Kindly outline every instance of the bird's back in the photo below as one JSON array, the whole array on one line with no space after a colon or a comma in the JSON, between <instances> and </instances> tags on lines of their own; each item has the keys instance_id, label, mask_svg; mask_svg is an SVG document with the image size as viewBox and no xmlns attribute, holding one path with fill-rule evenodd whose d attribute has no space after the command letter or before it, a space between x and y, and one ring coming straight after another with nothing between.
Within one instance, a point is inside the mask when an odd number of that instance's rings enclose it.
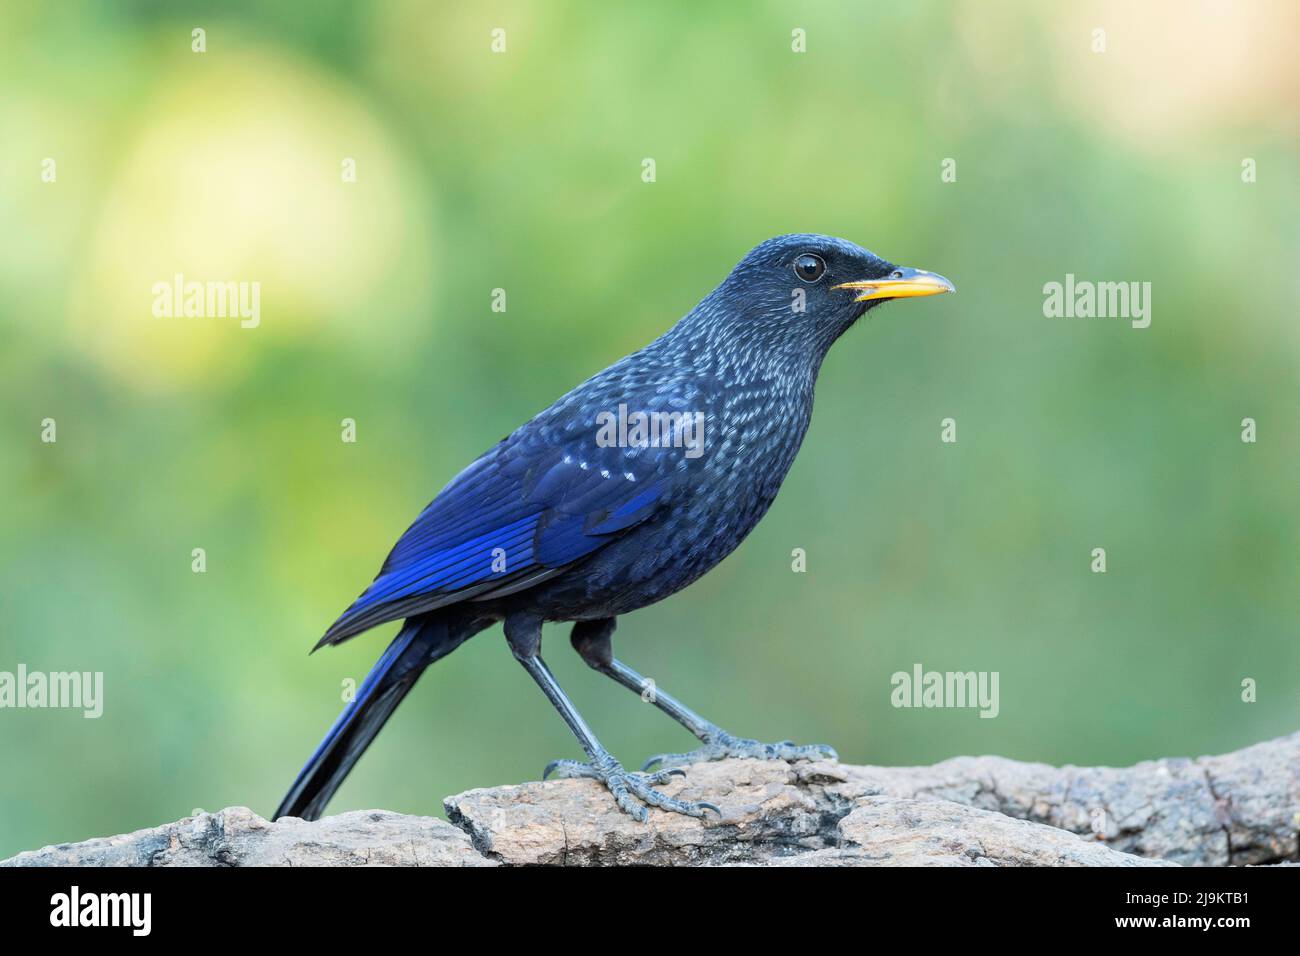
<instances>
[{"instance_id":1,"label":"bird's back","mask_svg":"<svg viewBox=\"0 0 1300 956\"><path fill-rule=\"evenodd\" d=\"M731 552L763 516L784 479L807 427L812 397L812 376L766 373L757 365L742 378L727 375L728 367L667 337L619 361L572 390L495 445L449 483L399 539L374 582L321 640L332 644L383 622L464 601L531 609L549 619L575 619L630 611L682 589Z\"/></svg>"},{"instance_id":2,"label":"bird's back","mask_svg":"<svg viewBox=\"0 0 1300 956\"><path fill-rule=\"evenodd\" d=\"M812 409L813 375L766 374L760 366L742 381L723 378L722 369L647 356L627 370L616 364L578 390L580 401L560 401L536 420L546 421L558 406L566 438L591 451L597 414L624 406L630 411L675 412L696 416L701 426L698 447L619 447L613 459L639 482L650 480L660 490L653 511L602 548L511 602L513 606L529 606L547 618L564 620L616 616L657 601L691 584L734 550L767 512L790 468L807 429ZM610 467L610 481L620 480L620 470ZM555 424L547 424L553 436L562 433Z\"/></svg>"}]
</instances>

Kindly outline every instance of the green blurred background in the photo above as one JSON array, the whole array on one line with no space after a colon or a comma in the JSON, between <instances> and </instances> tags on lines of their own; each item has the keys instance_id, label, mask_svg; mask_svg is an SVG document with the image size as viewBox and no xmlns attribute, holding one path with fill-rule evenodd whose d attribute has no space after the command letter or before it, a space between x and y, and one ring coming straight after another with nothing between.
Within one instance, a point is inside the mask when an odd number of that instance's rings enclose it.
<instances>
[{"instance_id":1,"label":"green blurred background","mask_svg":"<svg viewBox=\"0 0 1300 956\"><path fill-rule=\"evenodd\" d=\"M438 488L486 447L579 381L662 332L759 240L789 231L829 232L954 279L959 295L885 307L843 339L824 366L812 431L775 507L739 551L687 592L620 622L619 656L720 723L747 736L832 742L847 761L906 765L972 752L1087 765L1229 750L1300 727L1297 601L1300 185L1298 7L1285 3L804 3L649 5L413 2L9 4L0 7L0 431L0 669L104 671L105 713L0 710L0 853L119 832L237 803L268 814L340 707L341 681L364 676L396 625L309 658L306 650L374 575L388 548ZM535 778L546 761L578 749L492 630L428 672L331 806L436 813L450 792ZM692 743L672 722L580 664L558 627L548 632L548 659L605 743L626 762ZM152 285L175 275L261 282L261 325L152 317ZM1001 714L891 708L889 675L912 667L1001 672ZM1083 279L1153 282L1152 324L1044 318L1042 286L1070 272ZM957 419L958 444L939 442L940 419ZM1090 573L1092 548L1108 549L1108 574ZM1239 440L1245 416L1258 420L1258 444ZM57 444L39 441L43 418L58 420ZM1258 703L1241 702L1242 679L1258 680ZM791 573L794 547L807 549L808 573ZM506 53L490 52L492 28L506 28ZM206 29L207 53L191 53L192 28ZM207 573L191 573L194 547L207 549ZM508 312L489 310L495 287L507 289ZM357 444L339 440L346 417L357 420ZM657 160L657 183L640 181L645 157ZM806 30L807 53L791 52L792 29ZM940 182L943 159L956 159L957 182ZM356 159L357 183L342 183L343 158ZM1257 160L1258 182L1241 182L1245 157ZM57 160L57 182L41 182L43 159ZM1106 29L1107 52L1093 53L1093 28Z\"/></svg>"}]
</instances>

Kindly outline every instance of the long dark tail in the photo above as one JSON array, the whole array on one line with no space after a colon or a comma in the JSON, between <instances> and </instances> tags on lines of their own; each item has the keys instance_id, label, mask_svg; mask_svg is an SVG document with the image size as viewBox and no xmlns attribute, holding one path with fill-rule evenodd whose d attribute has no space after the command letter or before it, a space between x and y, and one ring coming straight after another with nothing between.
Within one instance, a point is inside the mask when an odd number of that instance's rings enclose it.
<instances>
[{"instance_id":1,"label":"long dark tail","mask_svg":"<svg viewBox=\"0 0 1300 956\"><path fill-rule=\"evenodd\" d=\"M466 635L450 632L446 617L435 614L409 619L364 680L352 702L344 709L299 774L271 819L287 816L316 820L355 764L426 668L460 644Z\"/></svg>"}]
</instances>

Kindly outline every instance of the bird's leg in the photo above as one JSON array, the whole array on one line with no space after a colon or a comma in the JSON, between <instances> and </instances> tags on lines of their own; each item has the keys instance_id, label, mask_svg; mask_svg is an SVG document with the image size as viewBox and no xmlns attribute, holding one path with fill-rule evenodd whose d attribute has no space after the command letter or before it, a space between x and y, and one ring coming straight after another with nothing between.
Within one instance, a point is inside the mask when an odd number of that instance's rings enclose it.
<instances>
[{"instance_id":1,"label":"bird's leg","mask_svg":"<svg viewBox=\"0 0 1300 956\"><path fill-rule=\"evenodd\" d=\"M667 768L691 763L735 757L795 761L837 757L836 751L828 745L797 745L790 741L766 743L731 735L659 688L655 684L613 657L611 638L615 628L615 618L575 623L571 636L573 646L588 665L633 691L680 723L705 745L693 752L660 754L650 758L641 766L644 771L657 764Z\"/></svg>"},{"instance_id":2,"label":"bird's leg","mask_svg":"<svg viewBox=\"0 0 1300 956\"><path fill-rule=\"evenodd\" d=\"M627 771L601 744L560 686L540 656L541 621L533 619L508 618L505 623L506 636L514 655L533 678L577 738L590 760L586 763L560 759L549 764L543 774L543 779L553 772L562 777L590 777L602 781L610 791L620 809L643 823L648 817L648 809L641 803L690 816L702 817L708 809L720 815L718 807L708 803L679 801L653 788L673 776L682 775L682 771L666 769L650 774Z\"/></svg>"}]
</instances>

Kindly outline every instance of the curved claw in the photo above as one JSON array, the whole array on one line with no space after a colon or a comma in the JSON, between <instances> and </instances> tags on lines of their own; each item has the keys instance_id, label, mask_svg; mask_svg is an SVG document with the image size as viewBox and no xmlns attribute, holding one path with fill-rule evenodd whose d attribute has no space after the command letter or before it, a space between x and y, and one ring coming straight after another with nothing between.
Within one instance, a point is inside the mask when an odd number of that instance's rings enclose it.
<instances>
[{"instance_id":1,"label":"curved claw","mask_svg":"<svg viewBox=\"0 0 1300 956\"><path fill-rule=\"evenodd\" d=\"M670 780L674 777L685 777L686 771L681 769L681 767L665 767L661 770L655 770L653 774L645 768L658 759L658 757L654 757L650 760L642 763L640 773L645 774L647 778L663 783L666 780Z\"/></svg>"},{"instance_id":2,"label":"curved claw","mask_svg":"<svg viewBox=\"0 0 1300 956\"><path fill-rule=\"evenodd\" d=\"M649 757L641 766L641 771L645 772L655 765L665 762L667 760L685 756L684 754L662 753Z\"/></svg>"},{"instance_id":3,"label":"curved claw","mask_svg":"<svg viewBox=\"0 0 1300 956\"><path fill-rule=\"evenodd\" d=\"M644 783L653 786L661 785L676 777L686 777L685 771L679 768L667 768L652 772L641 771L636 774Z\"/></svg>"},{"instance_id":4,"label":"curved claw","mask_svg":"<svg viewBox=\"0 0 1300 956\"><path fill-rule=\"evenodd\" d=\"M702 810L712 810L720 819L722 815L722 811L715 805L711 803L701 801L696 805Z\"/></svg>"},{"instance_id":5,"label":"curved claw","mask_svg":"<svg viewBox=\"0 0 1300 956\"><path fill-rule=\"evenodd\" d=\"M667 768L657 773L657 777L662 776L665 780L674 777L686 777L686 772L680 768Z\"/></svg>"},{"instance_id":6,"label":"curved claw","mask_svg":"<svg viewBox=\"0 0 1300 956\"><path fill-rule=\"evenodd\" d=\"M561 761L559 760L553 760L547 764L543 771L541 779L545 781L554 770L560 765Z\"/></svg>"}]
</instances>

